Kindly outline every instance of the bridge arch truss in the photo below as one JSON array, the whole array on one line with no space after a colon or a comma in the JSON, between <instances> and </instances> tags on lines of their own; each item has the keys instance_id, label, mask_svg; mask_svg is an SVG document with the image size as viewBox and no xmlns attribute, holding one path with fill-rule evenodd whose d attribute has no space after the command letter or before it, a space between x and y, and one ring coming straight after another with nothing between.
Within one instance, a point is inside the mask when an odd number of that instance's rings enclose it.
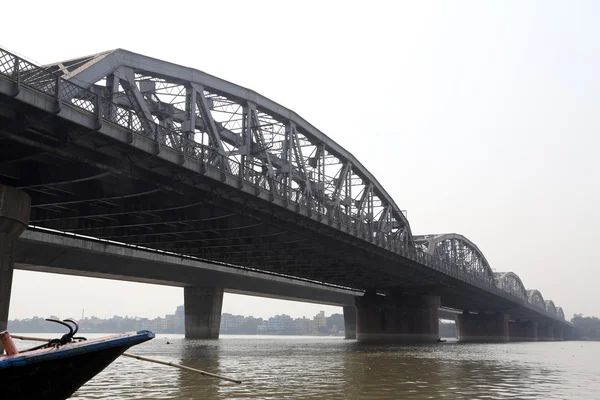
<instances>
[{"instance_id":1,"label":"bridge arch truss","mask_svg":"<svg viewBox=\"0 0 600 400\"><path fill-rule=\"evenodd\" d=\"M530 304L545 311L547 310L546 307L546 303L542 295L538 290L533 289L531 290L527 290L527 297L529 304Z\"/></svg>"},{"instance_id":2,"label":"bridge arch truss","mask_svg":"<svg viewBox=\"0 0 600 400\"><path fill-rule=\"evenodd\" d=\"M247 182L323 215L333 223L343 224L367 240L382 243L386 248L412 247L414 243L407 217L373 175L350 153L294 112L255 92L197 70L118 49L113 51L47 65L44 69L101 96L105 100L103 116L139 133L154 138L158 137L163 144L186 153L202 156L207 162L220 167L226 173L238 175L243 182ZM72 90L66 100L81 101L82 91Z\"/></svg>"},{"instance_id":3,"label":"bridge arch truss","mask_svg":"<svg viewBox=\"0 0 600 400\"><path fill-rule=\"evenodd\" d=\"M553 301L551 300L546 300L545 303L545 308L548 314L555 316L558 316L556 307Z\"/></svg>"},{"instance_id":4,"label":"bridge arch truss","mask_svg":"<svg viewBox=\"0 0 600 400\"><path fill-rule=\"evenodd\" d=\"M465 272L485 281L492 283L494 282L494 274L483 254L475 244L465 237L459 234L451 233L453 234L427 235L415 236L415 245L420 248L426 253L457 266L459 270Z\"/></svg>"},{"instance_id":5,"label":"bridge arch truss","mask_svg":"<svg viewBox=\"0 0 600 400\"><path fill-rule=\"evenodd\" d=\"M495 282L497 287L519 298L524 301L527 301L527 292L524 285L519 276L512 272L499 272L494 274Z\"/></svg>"}]
</instances>

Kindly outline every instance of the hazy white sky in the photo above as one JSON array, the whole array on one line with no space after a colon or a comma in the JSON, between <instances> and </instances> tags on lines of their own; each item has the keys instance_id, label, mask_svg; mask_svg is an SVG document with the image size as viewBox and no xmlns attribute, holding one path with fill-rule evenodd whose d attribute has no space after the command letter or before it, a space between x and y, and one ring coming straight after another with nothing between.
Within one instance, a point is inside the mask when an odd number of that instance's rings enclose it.
<instances>
[{"instance_id":1,"label":"hazy white sky","mask_svg":"<svg viewBox=\"0 0 600 400\"><path fill-rule=\"evenodd\" d=\"M294 110L350 151L377 177L401 208L406 210L414 234L460 232L476 243L496 271L516 271L528 288L535 288L564 308L568 317L575 312L600 315L599 258L595 235L600 222L600 118L600 74L600 1L409 1L370 2L278 1L210 1L170 2L27 2L26 14L19 2L3 4L0 45L43 64L118 47L196 68L253 89ZM17 271L14 279L10 318L53 314L78 317L84 307L87 315L121 315L156 316L171 312L184 301L182 289ZM342 311L335 307L226 295L222 311L263 317L284 312L294 316L310 316L323 308L328 313Z\"/></svg>"}]
</instances>

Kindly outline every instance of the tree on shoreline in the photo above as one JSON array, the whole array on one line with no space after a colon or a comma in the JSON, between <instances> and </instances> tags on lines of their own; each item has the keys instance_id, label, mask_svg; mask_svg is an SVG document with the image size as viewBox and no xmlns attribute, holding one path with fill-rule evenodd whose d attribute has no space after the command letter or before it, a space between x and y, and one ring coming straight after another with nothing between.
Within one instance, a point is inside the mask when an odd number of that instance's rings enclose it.
<instances>
[{"instance_id":1,"label":"tree on shoreline","mask_svg":"<svg viewBox=\"0 0 600 400\"><path fill-rule=\"evenodd\" d=\"M581 336L585 338L596 339L600 339L600 319L596 317L586 317L581 314L575 314L571 320L576 329L580 332Z\"/></svg>"}]
</instances>

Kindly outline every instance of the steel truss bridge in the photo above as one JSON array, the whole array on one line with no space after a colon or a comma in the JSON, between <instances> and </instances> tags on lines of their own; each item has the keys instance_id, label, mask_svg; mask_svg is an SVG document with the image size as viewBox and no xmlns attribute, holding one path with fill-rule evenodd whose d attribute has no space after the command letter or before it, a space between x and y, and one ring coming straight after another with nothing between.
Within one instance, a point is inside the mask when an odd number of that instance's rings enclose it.
<instances>
[{"instance_id":1,"label":"steel truss bridge","mask_svg":"<svg viewBox=\"0 0 600 400\"><path fill-rule=\"evenodd\" d=\"M406 215L375 178L353 155L294 112L253 91L197 70L119 49L40 67L0 48L0 183L26 191L32 198L30 225L69 233L145 247L360 290L374 290L385 295L396 291L439 292L445 308L511 310L511 316L565 323L563 310L536 290L528 290L514 272L495 273L475 244L459 234L413 236Z\"/></svg>"}]
</instances>

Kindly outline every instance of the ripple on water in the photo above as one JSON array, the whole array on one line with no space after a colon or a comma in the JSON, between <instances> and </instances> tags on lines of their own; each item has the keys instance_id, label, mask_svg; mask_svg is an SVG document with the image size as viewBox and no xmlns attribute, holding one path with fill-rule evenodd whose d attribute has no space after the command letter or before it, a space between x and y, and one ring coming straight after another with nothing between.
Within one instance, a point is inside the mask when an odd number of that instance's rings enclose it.
<instances>
[{"instance_id":1,"label":"ripple on water","mask_svg":"<svg viewBox=\"0 0 600 400\"><path fill-rule=\"evenodd\" d=\"M540 399L600 399L600 362L600 343L588 342L476 344L443 343L432 345L406 346L365 345L337 338L289 337L225 337L217 341L189 341L178 335L168 335L169 346L164 335L131 349L132 353L178 363L243 380L242 386L173 368L121 357L79 390L72 398L81 400L102 399L333 399Z\"/></svg>"}]
</instances>

